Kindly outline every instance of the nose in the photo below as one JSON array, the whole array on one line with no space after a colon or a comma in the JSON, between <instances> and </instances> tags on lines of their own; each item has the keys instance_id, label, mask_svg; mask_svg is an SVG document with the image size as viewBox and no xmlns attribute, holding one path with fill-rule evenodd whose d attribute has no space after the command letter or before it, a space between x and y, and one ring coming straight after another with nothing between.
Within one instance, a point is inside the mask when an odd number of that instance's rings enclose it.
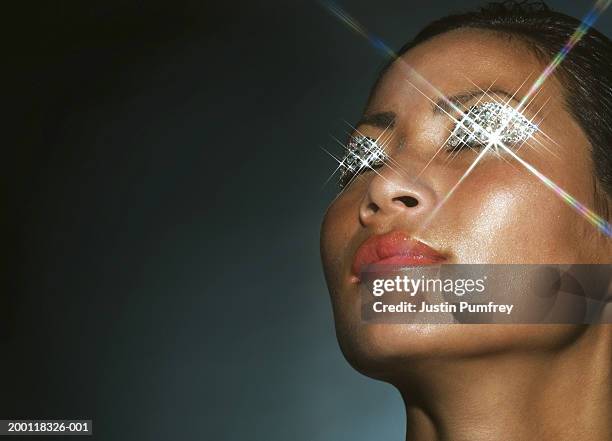
<instances>
[{"instance_id":1,"label":"nose","mask_svg":"<svg viewBox=\"0 0 612 441\"><path fill-rule=\"evenodd\" d=\"M436 202L436 193L430 186L421 180L415 178L415 174L405 171L393 170L386 168L372 178L359 208L360 221L365 226L384 227L390 224L416 224L426 218L427 214L434 210Z\"/></svg>"}]
</instances>

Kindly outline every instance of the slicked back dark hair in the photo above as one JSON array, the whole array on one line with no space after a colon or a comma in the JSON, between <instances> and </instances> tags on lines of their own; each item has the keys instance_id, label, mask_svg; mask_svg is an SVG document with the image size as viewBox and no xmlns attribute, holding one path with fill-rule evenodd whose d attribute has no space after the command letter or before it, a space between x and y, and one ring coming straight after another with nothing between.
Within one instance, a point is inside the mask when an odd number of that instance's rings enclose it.
<instances>
[{"instance_id":1,"label":"slicked back dark hair","mask_svg":"<svg viewBox=\"0 0 612 441\"><path fill-rule=\"evenodd\" d=\"M592 27L557 68L555 75L564 87L567 108L585 132L592 146L592 157L597 185L605 191L608 199L612 198L612 41ZM476 11L451 15L432 22L419 32L414 39L401 48L399 55L436 36L450 31L465 28L489 30L515 37L528 46L543 63L548 64L567 42L581 22L573 17L551 10L544 2L522 1L506 1L490 3ZM607 204L599 207L608 218Z\"/></svg>"}]
</instances>

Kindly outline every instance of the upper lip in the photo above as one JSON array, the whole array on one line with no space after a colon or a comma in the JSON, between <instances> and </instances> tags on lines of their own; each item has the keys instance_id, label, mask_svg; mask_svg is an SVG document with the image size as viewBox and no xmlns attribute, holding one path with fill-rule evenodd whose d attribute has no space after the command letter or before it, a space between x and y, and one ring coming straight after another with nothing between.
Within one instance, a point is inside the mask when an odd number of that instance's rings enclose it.
<instances>
[{"instance_id":1,"label":"upper lip","mask_svg":"<svg viewBox=\"0 0 612 441\"><path fill-rule=\"evenodd\" d=\"M400 231L392 231L392 232L380 235L375 235L368 238L357 250L354 257L352 268L353 275L358 277L364 266L376 263L385 263L385 262L415 266L420 265L429 265L443 262L447 258L429 246L419 241Z\"/></svg>"}]
</instances>

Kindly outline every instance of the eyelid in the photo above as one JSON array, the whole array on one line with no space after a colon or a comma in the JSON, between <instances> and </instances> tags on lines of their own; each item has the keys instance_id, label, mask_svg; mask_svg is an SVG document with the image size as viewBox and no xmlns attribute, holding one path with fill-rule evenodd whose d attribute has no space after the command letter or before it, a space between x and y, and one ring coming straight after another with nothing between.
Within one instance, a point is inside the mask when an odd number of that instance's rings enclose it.
<instances>
[{"instance_id":1,"label":"eyelid","mask_svg":"<svg viewBox=\"0 0 612 441\"><path fill-rule=\"evenodd\" d=\"M382 166L389 157L376 140L370 137L361 135L352 135L349 139L345 148L346 152L341 162L341 173L339 183L341 189L345 187L353 178L357 174L363 171L372 170L373 168Z\"/></svg>"},{"instance_id":2,"label":"eyelid","mask_svg":"<svg viewBox=\"0 0 612 441\"><path fill-rule=\"evenodd\" d=\"M516 144L524 142L531 137L537 131L538 127L510 105L493 102L486 102L471 106L464 114L461 120L457 122L447 142L449 149L458 149L476 144L484 146L488 144L491 133L497 132L503 125L504 127L499 136L500 141L505 144Z\"/></svg>"}]
</instances>

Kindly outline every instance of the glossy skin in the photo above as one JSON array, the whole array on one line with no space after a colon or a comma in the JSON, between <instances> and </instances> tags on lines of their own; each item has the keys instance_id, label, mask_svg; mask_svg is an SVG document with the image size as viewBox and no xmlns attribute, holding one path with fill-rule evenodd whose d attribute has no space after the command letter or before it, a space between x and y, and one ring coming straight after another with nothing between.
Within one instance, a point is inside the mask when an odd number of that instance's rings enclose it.
<instances>
[{"instance_id":1,"label":"glossy skin","mask_svg":"<svg viewBox=\"0 0 612 441\"><path fill-rule=\"evenodd\" d=\"M447 369L456 370L469 363L465 376L476 375L479 369L495 372L495 357L504 357L504 369L511 366L536 373L544 355L582 348L611 347L612 342L610 325L588 328L575 326L399 325L360 325L358 286L351 278L351 265L357 248L372 235L399 230L428 245L457 263L612 263L612 241L602 235L518 163L506 156L507 161L491 155L482 160L433 219L422 229L423 222L461 177L478 153L463 150L449 163L449 153L443 150L424 168L447 138L455 123L443 113L433 111L432 101L439 100L405 67L405 61L446 96L492 87L522 97L545 66L519 42L482 30L457 30L435 37L404 54L387 72L368 103L365 116L389 111L396 114L392 137L384 149L405 172L397 173L387 166L360 175L328 208L321 230L321 251L326 277L332 298L338 338L344 354L354 367L367 375L385 380L397 385L407 401L409 420L414 421L414 439L445 439L425 415L435 413L436 403L417 405L412 397L426 396L442 380L431 373L432 368L442 377ZM545 117L539 126L550 139L539 133L531 145L542 144L538 149L523 147L518 154L583 203L594 208L593 173L587 136L566 109L562 85L551 77L524 112L526 117ZM385 129L361 124L357 129L365 135L376 139ZM406 206L399 198L407 196L417 199L417 206ZM603 357L604 368L609 372L610 358ZM463 104L469 106L484 98L477 97ZM444 397L455 385L448 390L438 391L437 396ZM507 99L502 92L496 92L497 99ZM422 416L428 423L418 424Z\"/></svg>"}]
</instances>

